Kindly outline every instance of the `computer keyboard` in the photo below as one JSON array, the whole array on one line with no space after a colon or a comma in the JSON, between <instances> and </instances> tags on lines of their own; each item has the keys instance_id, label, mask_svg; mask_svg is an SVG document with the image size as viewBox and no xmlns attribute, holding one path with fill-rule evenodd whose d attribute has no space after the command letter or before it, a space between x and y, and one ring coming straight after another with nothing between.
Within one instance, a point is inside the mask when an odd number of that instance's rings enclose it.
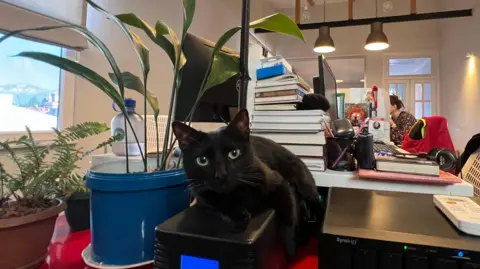
<instances>
[{"instance_id":1,"label":"computer keyboard","mask_svg":"<svg viewBox=\"0 0 480 269\"><path fill-rule=\"evenodd\" d=\"M383 144L378 143L374 143L373 146L374 151L375 153L384 152L392 153L393 154L400 153L397 147L393 145Z\"/></svg>"}]
</instances>

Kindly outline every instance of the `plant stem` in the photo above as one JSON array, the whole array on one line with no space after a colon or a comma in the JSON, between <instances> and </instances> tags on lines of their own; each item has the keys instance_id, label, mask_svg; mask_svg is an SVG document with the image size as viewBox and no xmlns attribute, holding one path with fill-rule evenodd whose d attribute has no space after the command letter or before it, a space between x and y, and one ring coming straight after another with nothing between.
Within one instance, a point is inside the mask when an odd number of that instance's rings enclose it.
<instances>
[{"instance_id":1,"label":"plant stem","mask_svg":"<svg viewBox=\"0 0 480 269\"><path fill-rule=\"evenodd\" d=\"M147 147L148 142L147 139L147 97L147 76L148 75L144 74L144 98L144 147L145 157L143 161L144 165L144 172L147 172L147 156L148 152Z\"/></svg>"},{"instance_id":2,"label":"plant stem","mask_svg":"<svg viewBox=\"0 0 480 269\"><path fill-rule=\"evenodd\" d=\"M127 122L132 130L132 132L136 141L137 145L139 148L140 154L143 162L145 161L145 157L141 148L140 145L138 138L135 132L134 132L132 124L129 118L127 116L126 118ZM128 161L128 158L127 159Z\"/></svg>"},{"instance_id":3,"label":"plant stem","mask_svg":"<svg viewBox=\"0 0 480 269\"><path fill-rule=\"evenodd\" d=\"M162 152L162 163L161 170L165 170L166 154L169 141L170 126L172 119L173 113L173 109L176 105L177 90L176 90L179 66L180 59L180 55L177 55L177 57L175 67L174 79L171 94L170 104L168 117L167 119L166 128L164 136L164 142Z\"/></svg>"},{"instance_id":4,"label":"plant stem","mask_svg":"<svg viewBox=\"0 0 480 269\"><path fill-rule=\"evenodd\" d=\"M124 113L124 130L125 144L126 162L126 173L129 174L129 157L128 140L128 136L127 123L128 113L125 115ZM133 126L132 128L132 133L133 131Z\"/></svg>"},{"instance_id":5,"label":"plant stem","mask_svg":"<svg viewBox=\"0 0 480 269\"><path fill-rule=\"evenodd\" d=\"M161 168L160 167L160 163L159 140L158 120L158 114L154 115L155 124L156 136L156 157L157 169Z\"/></svg>"}]
</instances>

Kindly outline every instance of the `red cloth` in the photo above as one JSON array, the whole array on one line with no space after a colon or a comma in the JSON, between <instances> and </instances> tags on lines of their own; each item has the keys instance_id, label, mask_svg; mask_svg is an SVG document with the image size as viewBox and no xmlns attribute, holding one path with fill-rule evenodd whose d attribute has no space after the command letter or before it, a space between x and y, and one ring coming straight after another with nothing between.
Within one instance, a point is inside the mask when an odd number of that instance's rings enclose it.
<instances>
[{"instance_id":1,"label":"red cloth","mask_svg":"<svg viewBox=\"0 0 480 269\"><path fill-rule=\"evenodd\" d=\"M405 135L401 148L411 153L428 153L431 149L436 148L445 148L455 152L455 150L448 129L447 119L442 116L433 116L431 117L422 117L426 122L425 138L418 140L412 140L409 135Z\"/></svg>"},{"instance_id":2,"label":"red cloth","mask_svg":"<svg viewBox=\"0 0 480 269\"><path fill-rule=\"evenodd\" d=\"M90 242L90 231L87 230L79 232L71 233L65 218L65 216L60 216L57 220L55 229L49 249L49 255L44 264L39 267L39 269L95 269L85 265L80 254L83 250ZM306 248L300 249L298 255L289 269L307 269L318 268L317 247L317 240L312 240ZM136 268L137 269L152 269L154 265L148 265Z\"/></svg>"}]
</instances>

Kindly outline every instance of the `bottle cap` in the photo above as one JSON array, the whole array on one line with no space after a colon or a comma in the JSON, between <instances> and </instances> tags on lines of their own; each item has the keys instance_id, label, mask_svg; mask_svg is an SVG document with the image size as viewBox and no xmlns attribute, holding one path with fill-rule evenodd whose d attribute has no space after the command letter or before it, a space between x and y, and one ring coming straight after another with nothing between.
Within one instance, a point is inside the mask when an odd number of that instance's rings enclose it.
<instances>
[{"instance_id":1,"label":"bottle cap","mask_svg":"<svg viewBox=\"0 0 480 269\"><path fill-rule=\"evenodd\" d=\"M125 107L129 109L135 109L136 105L136 100L135 100L131 98L127 98L123 101L125 102Z\"/></svg>"}]
</instances>

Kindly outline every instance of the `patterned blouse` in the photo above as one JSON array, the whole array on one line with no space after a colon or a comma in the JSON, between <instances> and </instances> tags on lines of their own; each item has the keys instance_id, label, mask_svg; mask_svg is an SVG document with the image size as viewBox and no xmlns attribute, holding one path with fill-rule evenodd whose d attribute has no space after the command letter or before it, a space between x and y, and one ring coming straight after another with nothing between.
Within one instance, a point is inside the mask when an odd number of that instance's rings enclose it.
<instances>
[{"instance_id":1,"label":"patterned blouse","mask_svg":"<svg viewBox=\"0 0 480 269\"><path fill-rule=\"evenodd\" d=\"M416 121L415 117L411 114L405 111L402 111L396 119L392 118L396 126L395 128L391 127L390 132L390 137L391 141L397 145L401 145L403 141L405 134L408 133L409 129L416 123Z\"/></svg>"}]
</instances>

